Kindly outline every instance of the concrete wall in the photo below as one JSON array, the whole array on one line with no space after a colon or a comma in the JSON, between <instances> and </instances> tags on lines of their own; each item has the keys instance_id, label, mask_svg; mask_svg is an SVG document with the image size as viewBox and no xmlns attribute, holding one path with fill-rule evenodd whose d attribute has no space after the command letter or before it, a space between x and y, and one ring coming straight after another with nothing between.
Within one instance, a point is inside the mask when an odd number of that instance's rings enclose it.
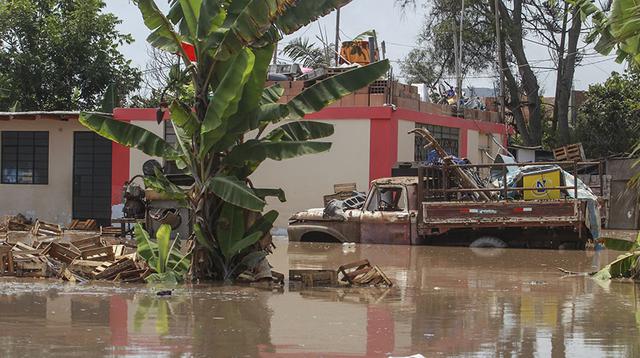
<instances>
[{"instance_id":1,"label":"concrete wall","mask_svg":"<svg viewBox=\"0 0 640 358\"><path fill-rule=\"evenodd\" d=\"M42 219L48 221L66 224L70 223L72 214L73 166L73 132L87 130L75 120L63 121L46 119L39 120L20 120L0 121L0 131L49 131L49 172L48 185L0 184L0 215L13 215L21 213L29 217Z\"/></svg>"},{"instance_id":2,"label":"concrete wall","mask_svg":"<svg viewBox=\"0 0 640 358\"><path fill-rule=\"evenodd\" d=\"M403 120L398 120L398 162L413 162L415 159L415 139L414 135L408 135L407 132L416 128L415 122Z\"/></svg>"},{"instance_id":3,"label":"concrete wall","mask_svg":"<svg viewBox=\"0 0 640 358\"><path fill-rule=\"evenodd\" d=\"M370 127L370 120L329 120L324 122L335 125L335 134L325 140L333 142L333 146L329 152L295 158L279 162L271 160L266 160L250 178L256 188L281 188L286 192L287 202L281 204L277 199L269 198L267 210L278 210L280 214L275 227L286 227L288 218L295 212L314 207L323 207L323 195L333 194L333 184L355 182L359 191L368 191L369 177Z\"/></svg>"},{"instance_id":4,"label":"concrete wall","mask_svg":"<svg viewBox=\"0 0 640 358\"><path fill-rule=\"evenodd\" d=\"M129 169L130 177L142 174L142 166L147 160L154 159L158 160L162 166L164 164L162 158L155 158L150 156L135 148L130 148L130 160ZM132 124L150 131L155 134L164 139L164 127L163 123L159 124L155 121L131 121L131 125Z\"/></svg>"}]
</instances>

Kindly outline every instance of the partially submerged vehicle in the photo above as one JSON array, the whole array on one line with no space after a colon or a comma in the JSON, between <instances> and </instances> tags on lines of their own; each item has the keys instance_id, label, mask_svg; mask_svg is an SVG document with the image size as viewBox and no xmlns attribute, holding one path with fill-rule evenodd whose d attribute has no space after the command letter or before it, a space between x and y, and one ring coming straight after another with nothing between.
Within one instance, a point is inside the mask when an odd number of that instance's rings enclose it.
<instances>
[{"instance_id":1,"label":"partially submerged vehicle","mask_svg":"<svg viewBox=\"0 0 640 358\"><path fill-rule=\"evenodd\" d=\"M597 197L578 180L574 180L580 167L601 165L595 162L551 162L531 164L509 163L482 165L458 164L435 166L419 165L417 176L384 178L372 181L366 201L360 208L344 208L337 202L324 208L308 210L294 214L289 221L288 233L290 241L417 245L421 244L484 247L556 248L583 249L588 240L598 238L600 225ZM461 170L470 173L492 170L493 184L474 188L465 187L454 173ZM573 166L574 176L561 169Z\"/></svg>"}]
</instances>

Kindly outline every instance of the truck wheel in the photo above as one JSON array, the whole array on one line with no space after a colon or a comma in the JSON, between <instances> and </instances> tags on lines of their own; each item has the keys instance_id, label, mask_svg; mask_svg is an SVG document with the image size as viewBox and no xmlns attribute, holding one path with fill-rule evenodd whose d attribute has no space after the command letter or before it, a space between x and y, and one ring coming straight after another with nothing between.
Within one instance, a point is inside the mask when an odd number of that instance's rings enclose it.
<instances>
[{"instance_id":1,"label":"truck wheel","mask_svg":"<svg viewBox=\"0 0 640 358\"><path fill-rule=\"evenodd\" d=\"M504 241L495 237L485 236L479 238L475 240L470 244L470 248L507 248L508 246Z\"/></svg>"}]
</instances>

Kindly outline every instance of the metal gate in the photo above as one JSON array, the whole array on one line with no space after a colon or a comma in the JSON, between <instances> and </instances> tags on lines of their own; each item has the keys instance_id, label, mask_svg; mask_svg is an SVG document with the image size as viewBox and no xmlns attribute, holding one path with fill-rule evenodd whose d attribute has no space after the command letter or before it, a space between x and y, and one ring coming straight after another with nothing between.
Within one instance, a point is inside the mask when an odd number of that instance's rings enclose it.
<instances>
[{"instance_id":1,"label":"metal gate","mask_svg":"<svg viewBox=\"0 0 640 358\"><path fill-rule=\"evenodd\" d=\"M101 225L109 224L111 217L111 182L112 160L112 142L92 132L74 132L73 184L73 218L83 220L94 219Z\"/></svg>"}]
</instances>

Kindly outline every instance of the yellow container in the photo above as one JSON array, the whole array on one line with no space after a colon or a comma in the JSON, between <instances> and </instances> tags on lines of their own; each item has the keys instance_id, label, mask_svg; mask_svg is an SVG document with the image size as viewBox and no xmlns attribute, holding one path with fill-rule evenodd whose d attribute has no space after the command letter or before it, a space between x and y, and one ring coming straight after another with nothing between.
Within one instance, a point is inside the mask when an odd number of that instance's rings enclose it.
<instances>
[{"instance_id":1,"label":"yellow container","mask_svg":"<svg viewBox=\"0 0 640 358\"><path fill-rule=\"evenodd\" d=\"M547 172L525 175L523 178L523 187L528 188L536 188L536 190L524 190L524 200L555 200L560 199L560 189L547 189L550 188L556 188L561 186L561 175L560 170L547 171Z\"/></svg>"}]
</instances>

